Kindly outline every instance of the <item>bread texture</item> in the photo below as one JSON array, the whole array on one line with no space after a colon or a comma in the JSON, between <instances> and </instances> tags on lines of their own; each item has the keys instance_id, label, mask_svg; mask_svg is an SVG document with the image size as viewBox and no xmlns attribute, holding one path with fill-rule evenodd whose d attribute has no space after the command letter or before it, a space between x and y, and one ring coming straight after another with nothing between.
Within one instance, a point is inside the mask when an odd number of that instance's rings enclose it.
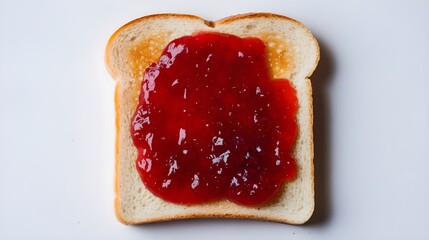
<instances>
[{"instance_id":1,"label":"bread texture","mask_svg":"<svg viewBox=\"0 0 429 240\"><path fill-rule=\"evenodd\" d=\"M212 23L197 16L176 14L162 14L146 16L130 22L117 30L108 41L105 58L107 69L116 82L115 98L116 120L116 151L115 206L117 218L125 224L138 224L176 219L216 217L260 219L292 224L303 224L310 218L314 210L313 133L313 114L311 82L309 78L316 67L319 59L319 46L312 34L302 23L287 17L268 13L252 13L248 14L232 16ZM212 31L231 34L241 37L258 37L266 44L268 51L268 61L274 78L288 79L296 89L299 107L297 114L298 135L293 153L297 164L297 178L283 185L277 197L263 205L255 207L240 206L226 200L222 200L194 205L180 205L167 202L155 196L145 188L135 166L137 155L130 133L130 123L138 102L141 83L145 69L152 63L157 61L166 45L174 39L202 31Z\"/></svg>"}]
</instances>

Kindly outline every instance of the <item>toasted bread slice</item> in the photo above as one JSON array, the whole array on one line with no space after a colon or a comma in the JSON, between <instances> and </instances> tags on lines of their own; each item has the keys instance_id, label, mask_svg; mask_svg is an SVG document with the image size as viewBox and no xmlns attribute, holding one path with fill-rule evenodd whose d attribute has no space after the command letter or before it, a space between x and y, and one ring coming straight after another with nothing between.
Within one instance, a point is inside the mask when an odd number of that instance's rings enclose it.
<instances>
[{"instance_id":1,"label":"toasted bread slice","mask_svg":"<svg viewBox=\"0 0 429 240\"><path fill-rule=\"evenodd\" d=\"M163 14L146 16L127 23L112 35L107 45L105 59L108 71L116 81L115 103L116 113L116 176L115 189L116 193L115 204L117 219L126 224L134 224L188 218L223 217L234 218L248 218L275 221L292 224L302 224L310 218L314 209L313 145L313 129L312 94L311 83L308 77L312 74L319 60L319 45L306 26L297 21L287 17L266 13L252 13L243 15L232 16L212 23L197 16L174 14ZM166 45L174 39L202 31L213 31L232 34L241 37L258 37L267 45L269 64L274 78L289 79L296 89L299 107L297 114L298 135L294 152L298 168L298 174L296 179L283 185L278 196L266 204L256 207L240 206L226 200L222 200L194 205L180 205L167 202L155 196L145 188L135 167L137 152L130 135L130 122L137 105L140 92L140 87L145 69L152 63L157 61Z\"/></svg>"}]
</instances>

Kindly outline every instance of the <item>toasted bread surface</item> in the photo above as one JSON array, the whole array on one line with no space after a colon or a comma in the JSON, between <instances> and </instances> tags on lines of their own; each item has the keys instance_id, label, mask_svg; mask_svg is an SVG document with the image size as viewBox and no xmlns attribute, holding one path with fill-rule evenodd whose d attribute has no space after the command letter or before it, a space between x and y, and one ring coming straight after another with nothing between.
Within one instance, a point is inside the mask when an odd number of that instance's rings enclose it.
<instances>
[{"instance_id":1,"label":"toasted bread surface","mask_svg":"<svg viewBox=\"0 0 429 240\"><path fill-rule=\"evenodd\" d=\"M188 218L218 217L259 219L294 224L302 224L310 218L314 210L313 134L312 90L309 77L316 67L319 59L319 48L316 40L307 28L297 21L287 17L268 13L252 13L228 17L212 23L197 16L176 14L161 14L142 17L126 24L114 33L107 44L105 58L107 70L116 81L115 99L116 119L116 151L115 206L117 218L125 224L134 224ZM137 152L133 144L129 129L131 119L138 103L141 83L145 69L153 62L157 62L163 50L169 42L182 36L189 35L202 31L213 31L232 34L241 37L258 37L266 44L268 51L268 62L274 78L288 79L296 89L299 107L297 114L298 134L294 151L298 169L298 174L296 179L283 185L279 195L266 204L256 207L240 206L226 200L222 200L194 205L180 205L167 202L155 196L145 188L135 167Z\"/></svg>"}]
</instances>

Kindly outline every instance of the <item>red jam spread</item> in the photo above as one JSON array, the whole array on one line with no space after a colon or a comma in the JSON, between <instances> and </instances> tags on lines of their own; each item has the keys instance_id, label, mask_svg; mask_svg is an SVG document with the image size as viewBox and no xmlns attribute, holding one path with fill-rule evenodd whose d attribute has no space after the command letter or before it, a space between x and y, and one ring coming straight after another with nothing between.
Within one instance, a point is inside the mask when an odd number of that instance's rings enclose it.
<instances>
[{"instance_id":1,"label":"red jam spread","mask_svg":"<svg viewBox=\"0 0 429 240\"><path fill-rule=\"evenodd\" d=\"M297 169L292 152L297 134L296 114L298 106L295 90L287 80L272 79L267 62L266 47L262 41L256 38L240 38L229 34L213 33L200 33L195 35L182 37L170 42L163 52L158 62L151 65L145 70L138 106L132 120L131 134L138 153L136 167L146 187L153 193L166 201L182 204L194 204L224 198L241 205L258 205L270 199L277 193L284 181L295 179Z\"/></svg>"}]
</instances>

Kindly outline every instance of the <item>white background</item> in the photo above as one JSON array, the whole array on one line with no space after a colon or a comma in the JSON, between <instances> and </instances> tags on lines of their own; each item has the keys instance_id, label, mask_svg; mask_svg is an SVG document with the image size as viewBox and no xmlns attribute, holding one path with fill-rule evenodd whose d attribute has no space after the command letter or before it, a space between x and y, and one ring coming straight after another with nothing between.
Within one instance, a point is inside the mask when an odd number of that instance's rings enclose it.
<instances>
[{"instance_id":1,"label":"white background","mask_svg":"<svg viewBox=\"0 0 429 240\"><path fill-rule=\"evenodd\" d=\"M247 0L211 1L172 0L82 1L10 1L0 0L0 239L270 239L427 239L429 233L429 1L251 1ZM312 78L314 85L315 125L316 211L309 223L303 226L297 226L246 220L192 220L136 226L123 226L114 218L113 203L114 137L113 81L104 69L103 54L105 45L109 37L118 27L135 18L148 14L170 12L195 14L214 21L232 14L265 11L291 16L305 23L319 40L321 48L321 61Z\"/></svg>"}]
</instances>

